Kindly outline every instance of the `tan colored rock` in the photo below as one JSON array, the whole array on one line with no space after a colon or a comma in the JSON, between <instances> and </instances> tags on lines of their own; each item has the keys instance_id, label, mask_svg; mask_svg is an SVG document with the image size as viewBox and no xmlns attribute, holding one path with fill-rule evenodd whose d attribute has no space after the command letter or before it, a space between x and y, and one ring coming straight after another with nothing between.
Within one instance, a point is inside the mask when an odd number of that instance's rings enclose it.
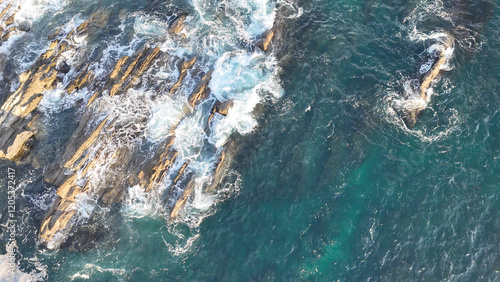
<instances>
[{"instance_id":1,"label":"tan colored rock","mask_svg":"<svg viewBox=\"0 0 500 282\"><path fill-rule=\"evenodd\" d=\"M193 177L188 183L183 193L176 203L170 214L170 219L174 219L178 216L181 209L184 205L192 192L194 190L195 182Z\"/></svg>"},{"instance_id":2,"label":"tan colored rock","mask_svg":"<svg viewBox=\"0 0 500 282\"><path fill-rule=\"evenodd\" d=\"M117 80L111 88L110 93L111 97L115 95L120 92L124 93L133 85L135 80L137 79L150 67L151 63L160 52L160 47L158 46L154 48L148 47L144 48L140 54L133 60L131 62L121 77L118 80L118 77L113 77Z\"/></svg>"},{"instance_id":3,"label":"tan colored rock","mask_svg":"<svg viewBox=\"0 0 500 282\"><path fill-rule=\"evenodd\" d=\"M8 4L2 11L1 13L0 11L0 19L4 17L10 9L12 6L12 4ZM6 23L5 25L7 25Z\"/></svg>"},{"instance_id":4,"label":"tan colored rock","mask_svg":"<svg viewBox=\"0 0 500 282\"><path fill-rule=\"evenodd\" d=\"M436 78L439 74L441 70L441 68L446 62L446 57L444 53L441 51L438 55L438 57L431 68L425 75L422 79L421 82L419 89L419 92L422 99L427 100L427 93L426 93L431 84Z\"/></svg>"},{"instance_id":5,"label":"tan colored rock","mask_svg":"<svg viewBox=\"0 0 500 282\"><path fill-rule=\"evenodd\" d=\"M206 73L198 83L193 92L190 96L188 102L189 106L193 108L209 96L210 92L209 83L210 82L213 71L208 71L210 72Z\"/></svg>"},{"instance_id":6,"label":"tan colored rock","mask_svg":"<svg viewBox=\"0 0 500 282\"><path fill-rule=\"evenodd\" d=\"M168 30L170 34L177 34L181 31L184 26L184 22L186 18L186 15L184 14L175 19L170 26Z\"/></svg>"},{"instance_id":7,"label":"tan colored rock","mask_svg":"<svg viewBox=\"0 0 500 282\"><path fill-rule=\"evenodd\" d=\"M187 61L183 60L182 60L178 66L178 67L180 74L178 80L173 86L170 91L170 93L174 93L179 88L187 74L188 70L189 70L192 68L196 61L196 57L191 58L193 59Z\"/></svg>"},{"instance_id":8,"label":"tan colored rock","mask_svg":"<svg viewBox=\"0 0 500 282\"><path fill-rule=\"evenodd\" d=\"M16 136L16 137L12 144L8 148L6 154L2 151L0 151L0 158L6 158L15 161L19 160L26 152L30 146L29 143L32 138L35 134L35 132L33 131L24 131Z\"/></svg>"},{"instance_id":9,"label":"tan colored rock","mask_svg":"<svg viewBox=\"0 0 500 282\"><path fill-rule=\"evenodd\" d=\"M189 164L189 161L183 164L179 170L179 171L175 179L174 180L174 185L178 183L179 179L180 180L183 175L186 168Z\"/></svg>"},{"instance_id":10,"label":"tan colored rock","mask_svg":"<svg viewBox=\"0 0 500 282\"><path fill-rule=\"evenodd\" d=\"M13 14L8 18L7 19L5 22L6 27L7 26L13 24L15 20L15 13Z\"/></svg>"},{"instance_id":11,"label":"tan colored rock","mask_svg":"<svg viewBox=\"0 0 500 282\"><path fill-rule=\"evenodd\" d=\"M267 31L262 35L262 37L256 44L258 47L264 51L267 51L268 48L273 39L275 34L273 30L272 29Z\"/></svg>"},{"instance_id":12,"label":"tan colored rock","mask_svg":"<svg viewBox=\"0 0 500 282\"><path fill-rule=\"evenodd\" d=\"M234 104L233 100L228 100L222 103L219 101L217 101L212 109L211 114L209 117L208 122L210 122L216 112L224 116L226 116L227 115L229 110L234 106Z\"/></svg>"},{"instance_id":13,"label":"tan colored rock","mask_svg":"<svg viewBox=\"0 0 500 282\"><path fill-rule=\"evenodd\" d=\"M454 39L450 34L442 46L443 50L438 51L434 62L430 69L425 73L420 82L420 85L417 90L420 97L427 102L428 98L427 91L435 81L440 73L443 66L447 61L445 52L448 48L452 48ZM403 118L405 123L408 128L412 128L416 124L418 116L424 108L415 108L407 111L403 113Z\"/></svg>"},{"instance_id":14,"label":"tan colored rock","mask_svg":"<svg viewBox=\"0 0 500 282\"><path fill-rule=\"evenodd\" d=\"M218 159L216 168L214 170L212 182L205 188L205 192L209 193L210 192L214 191L217 186L221 181L223 177L223 173L224 167L228 167L230 163L229 159L227 155L226 151L222 151L221 154Z\"/></svg>"}]
</instances>

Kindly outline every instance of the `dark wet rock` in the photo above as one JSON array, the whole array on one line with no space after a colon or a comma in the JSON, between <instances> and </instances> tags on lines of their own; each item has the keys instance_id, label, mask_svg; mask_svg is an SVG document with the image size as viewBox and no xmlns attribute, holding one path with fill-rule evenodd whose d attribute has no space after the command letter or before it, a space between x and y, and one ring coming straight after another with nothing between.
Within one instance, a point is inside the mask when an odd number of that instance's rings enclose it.
<instances>
[{"instance_id":1,"label":"dark wet rock","mask_svg":"<svg viewBox=\"0 0 500 282\"><path fill-rule=\"evenodd\" d=\"M31 29L31 23L30 23L26 21L19 23L18 28L21 31L25 32L29 32Z\"/></svg>"},{"instance_id":2,"label":"dark wet rock","mask_svg":"<svg viewBox=\"0 0 500 282\"><path fill-rule=\"evenodd\" d=\"M234 106L234 104L233 100L228 100L226 101L221 103L220 101L217 101L214 105L212 109L210 117L209 117L208 121L209 123L212 119L215 113L218 113L224 116L226 116L227 115L229 110Z\"/></svg>"},{"instance_id":3,"label":"dark wet rock","mask_svg":"<svg viewBox=\"0 0 500 282\"><path fill-rule=\"evenodd\" d=\"M59 36L63 36L63 33L62 26L58 26L54 31L55 32L53 32L47 36L47 38L50 42L51 41L55 39Z\"/></svg>"},{"instance_id":4,"label":"dark wet rock","mask_svg":"<svg viewBox=\"0 0 500 282\"><path fill-rule=\"evenodd\" d=\"M58 65L57 69L59 72L65 74L69 72L70 70L70 66L64 61L63 61Z\"/></svg>"}]
</instances>

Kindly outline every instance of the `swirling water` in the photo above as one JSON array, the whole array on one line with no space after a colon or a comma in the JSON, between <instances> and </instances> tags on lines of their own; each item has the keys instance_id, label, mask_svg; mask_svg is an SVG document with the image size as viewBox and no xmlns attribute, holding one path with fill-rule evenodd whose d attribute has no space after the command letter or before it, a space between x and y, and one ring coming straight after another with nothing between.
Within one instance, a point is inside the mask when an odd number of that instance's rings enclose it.
<instances>
[{"instance_id":1,"label":"swirling water","mask_svg":"<svg viewBox=\"0 0 500 282\"><path fill-rule=\"evenodd\" d=\"M46 48L46 35L63 21L70 29L95 10L107 8L117 15L123 9L128 9L127 15L100 32L94 42L105 54L96 69L118 58L135 50L146 38L159 37L164 49L179 54L202 54L207 65L215 66L214 94L242 100L237 116L219 124L221 134L210 136L210 144L216 144L230 135L239 147L220 201L198 196L179 221L167 221L161 212L152 212L157 202L131 186L126 202L112 209L109 217L97 218L93 224L103 231L81 251L69 242L58 251L47 251L36 241L37 230L55 192L43 183L40 171L28 165L16 166L22 192L18 202L20 271L51 281L223 280L300 280L345 281L379 280L468 281L500 279L500 194L498 190L500 178L500 73L500 15L497 1L352 1L219 1L188 1L99 1L91 4L75 1L41 1L40 5L56 5L34 20L33 31L19 38L8 47L19 73ZM448 68L433 87L433 95L414 128L407 128L395 110L396 106L406 102L407 90L427 61L429 47L436 43L433 35L443 32L451 33L456 39ZM55 91L44 103L48 112L48 137L38 145L44 151L48 162L67 139L72 117L78 114L73 100L61 98ZM273 7L287 9L283 16L288 16L271 58L262 58L246 50L249 40L271 26L275 15ZM151 118L146 135L153 141L168 133L164 126L177 120L178 101L165 99L159 106L149 106ZM169 40L163 18L185 9L194 16L190 23L195 40L180 46ZM177 129L186 132L178 145L188 157L198 151L192 138L198 138L197 116L193 116ZM226 25L212 24L219 11L227 18ZM264 97L257 95L260 85L272 94ZM2 162L2 182L7 167L14 164ZM2 207L7 203L6 193L0 196ZM87 236L84 229L77 236Z\"/></svg>"}]
</instances>

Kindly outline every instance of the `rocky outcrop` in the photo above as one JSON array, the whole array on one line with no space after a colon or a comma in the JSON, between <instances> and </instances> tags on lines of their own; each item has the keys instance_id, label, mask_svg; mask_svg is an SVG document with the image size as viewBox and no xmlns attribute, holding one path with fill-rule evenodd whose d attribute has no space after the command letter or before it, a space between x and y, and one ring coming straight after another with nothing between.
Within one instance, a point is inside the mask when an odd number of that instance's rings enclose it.
<instances>
[{"instance_id":1,"label":"rocky outcrop","mask_svg":"<svg viewBox=\"0 0 500 282\"><path fill-rule=\"evenodd\" d=\"M233 100L228 100L224 102L221 103L221 102L217 100L212 109L211 114L209 117L208 121L209 123L212 119L215 113L221 114L221 115L225 116L227 115L229 110L234 106L234 104Z\"/></svg>"},{"instance_id":2,"label":"rocky outcrop","mask_svg":"<svg viewBox=\"0 0 500 282\"><path fill-rule=\"evenodd\" d=\"M209 82L210 82L213 71L209 71L204 75L195 88L195 89L190 96L188 100L188 104L193 108L209 96L211 91L209 87Z\"/></svg>"},{"instance_id":3,"label":"rocky outcrop","mask_svg":"<svg viewBox=\"0 0 500 282\"><path fill-rule=\"evenodd\" d=\"M450 34L442 44L438 50L432 56L433 63L429 70L425 73L421 79L417 90L416 91L421 99L427 103L429 99L428 93L429 89L438 77L442 70L443 65L447 62L446 52L449 48L453 48L453 43L454 39ZM413 108L404 110L402 114L404 122L408 128L412 128L416 124L418 116L426 107L415 107Z\"/></svg>"},{"instance_id":4,"label":"rocky outcrop","mask_svg":"<svg viewBox=\"0 0 500 282\"><path fill-rule=\"evenodd\" d=\"M275 35L275 31L274 28L267 31L263 34L261 39L256 43L256 46L260 48L261 50L266 51L267 51L269 46L273 39Z\"/></svg>"},{"instance_id":5,"label":"rocky outcrop","mask_svg":"<svg viewBox=\"0 0 500 282\"><path fill-rule=\"evenodd\" d=\"M124 57L118 61L105 84L97 90L88 103L88 107L80 120L79 126L68 143L64 154L56 165L46 172L45 177L46 181L58 187L57 192L57 199L42 223L40 231L40 238L50 247L57 247L58 242L53 239L59 236L66 237L76 219L75 218L78 202L78 197L92 196L97 197L99 204L108 205L121 201L125 192L124 188L128 185L126 176L130 170L129 166L133 158L135 150L132 140L142 133L147 120L139 115L131 120L123 120L118 116L104 118L92 132L86 134L88 125L99 116L97 109L103 106L98 98L107 90L111 97L115 95L126 95L128 90L144 73L160 54L159 47L146 46L131 57ZM68 89L69 91L88 82L89 73L86 69ZM109 172L102 174L98 171L98 167L106 167Z\"/></svg>"},{"instance_id":6,"label":"rocky outcrop","mask_svg":"<svg viewBox=\"0 0 500 282\"><path fill-rule=\"evenodd\" d=\"M135 158L136 145L125 142L127 136L121 136L132 127L137 134L134 138L140 138L146 124L146 118L126 120L107 117L93 130L87 133L88 127L99 114L99 109L104 106L101 98L106 91L112 97L117 95L126 96L129 90L143 80L144 73L156 62L175 60L179 73L178 79L170 90L171 95L178 90L197 61L194 57L188 60L174 58L163 52L157 47L147 45L132 56L120 58L104 83L97 86L87 104L87 108L62 157L54 166L45 173L45 180L57 187L57 199L43 221L40 231L40 237L50 248L55 248L59 237L65 238L76 220L76 208L79 198L90 196L96 197L101 205L108 205L119 202L123 199L127 187L137 185L149 192L162 183L176 161L178 153L173 147L175 135L168 137L159 146L152 159ZM191 96L192 109L209 94L210 71L201 79ZM92 73L86 69L67 87L67 91L71 92L86 85L93 89ZM173 184L177 184L190 163L186 162L179 170ZM106 174L95 175L98 167L106 167ZM187 110L185 114L190 114L192 110Z\"/></svg>"},{"instance_id":7,"label":"rocky outcrop","mask_svg":"<svg viewBox=\"0 0 500 282\"><path fill-rule=\"evenodd\" d=\"M170 26L168 30L170 34L177 34L181 31L184 26L184 21L185 21L187 16L186 14L182 14L176 18L175 19Z\"/></svg>"},{"instance_id":8,"label":"rocky outcrop","mask_svg":"<svg viewBox=\"0 0 500 282\"><path fill-rule=\"evenodd\" d=\"M182 59L179 63L177 67L179 71L179 77L177 81L173 86L170 91L170 93L172 93L176 92L181 85L188 72L188 70L192 69L192 68L196 61L196 57L191 58L193 59L188 60Z\"/></svg>"},{"instance_id":9,"label":"rocky outcrop","mask_svg":"<svg viewBox=\"0 0 500 282\"><path fill-rule=\"evenodd\" d=\"M132 88L162 89L159 94L174 95L184 95L180 90L191 89L192 83L184 85L188 78L196 83L183 108L184 118L191 117L197 110L208 111L212 71L203 72L196 57L180 59L160 50L159 44L146 44L132 55L118 59L107 75L94 76L90 62L83 60L67 60L68 51L76 52L78 48L75 39L105 27L109 14L100 11L64 36L60 30L54 35L55 39L34 65L19 77L20 86L5 102L0 113L0 157L18 161L29 152L30 146L36 141L38 120L42 113L37 110L45 92L57 88L71 95L84 89L92 94L78 115L79 121L60 156L44 171L44 180L55 187L57 196L41 223L39 236L42 242L51 249L56 248L79 226L79 207L91 199L102 207L109 207L123 200L130 186L137 185L149 193L157 192L160 185L170 184L165 191L168 196L168 207L171 219L177 217L195 189L199 188L211 194L223 178L223 172L229 163L227 152L214 148L214 154L219 154L218 162L213 169L214 177L209 183L199 184L189 160L181 159L174 145L176 125L171 128L169 136L158 144L151 145L145 140L145 130L151 110L148 105L141 108L141 101L134 100ZM178 78L164 82L161 88L152 80L152 66L177 66ZM232 100L215 102L208 118L207 129L215 115L226 116L234 104ZM170 24L169 33L174 35L181 33L187 15L180 15ZM114 112L114 108L125 102L138 105L130 113ZM266 51L274 36L274 31L263 34L261 48ZM144 144L150 145L152 154L147 156L140 153ZM172 37L182 41L183 37ZM109 103L114 103L111 110ZM157 96L152 95L153 102Z\"/></svg>"},{"instance_id":10,"label":"rocky outcrop","mask_svg":"<svg viewBox=\"0 0 500 282\"><path fill-rule=\"evenodd\" d=\"M37 131L34 119L37 116L36 111L45 91L53 89L59 80L60 75L64 75L65 70L60 68L62 63L60 61L68 51L74 50L73 37L69 35L63 40L56 40L51 43L47 51L40 56L33 66L19 76L20 87L11 95L1 107L0 118L0 157L18 160L28 151L30 143L35 136ZM85 27L89 24L86 22L77 28L79 31L70 33L81 35L89 30Z\"/></svg>"},{"instance_id":11,"label":"rocky outcrop","mask_svg":"<svg viewBox=\"0 0 500 282\"><path fill-rule=\"evenodd\" d=\"M4 42L6 41L13 35L17 32L20 31L17 24L15 24L15 16L17 12L17 8L15 8L12 4L8 4L0 13L0 45Z\"/></svg>"}]
</instances>

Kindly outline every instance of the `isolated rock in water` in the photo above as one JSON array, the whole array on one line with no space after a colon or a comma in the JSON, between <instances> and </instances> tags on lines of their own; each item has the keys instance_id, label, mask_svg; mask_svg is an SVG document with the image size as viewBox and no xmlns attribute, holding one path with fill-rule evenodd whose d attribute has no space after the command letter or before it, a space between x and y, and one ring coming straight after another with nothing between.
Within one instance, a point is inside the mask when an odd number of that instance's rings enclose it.
<instances>
[{"instance_id":1,"label":"isolated rock in water","mask_svg":"<svg viewBox=\"0 0 500 282\"><path fill-rule=\"evenodd\" d=\"M434 61L431 67L423 76L420 81L420 84L417 90L419 96L426 102L429 100L428 94L427 93L433 82L434 83L440 73L443 66L447 61L446 53L449 48L453 48L453 44L454 38L450 35L448 35L440 49L436 51ZM419 108L408 109L402 112L403 120L408 128L412 128L416 124L418 116L425 107L417 107Z\"/></svg>"},{"instance_id":2,"label":"isolated rock in water","mask_svg":"<svg viewBox=\"0 0 500 282\"><path fill-rule=\"evenodd\" d=\"M266 31L262 36L262 37L256 44L258 47L264 51L268 51L267 50L274 37L275 33L273 30L273 29Z\"/></svg>"},{"instance_id":3,"label":"isolated rock in water","mask_svg":"<svg viewBox=\"0 0 500 282\"><path fill-rule=\"evenodd\" d=\"M187 14L183 14L179 16L173 21L168 30L170 34L177 34L181 31L184 26L184 22L187 16L185 15Z\"/></svg>"}]
</instances>

